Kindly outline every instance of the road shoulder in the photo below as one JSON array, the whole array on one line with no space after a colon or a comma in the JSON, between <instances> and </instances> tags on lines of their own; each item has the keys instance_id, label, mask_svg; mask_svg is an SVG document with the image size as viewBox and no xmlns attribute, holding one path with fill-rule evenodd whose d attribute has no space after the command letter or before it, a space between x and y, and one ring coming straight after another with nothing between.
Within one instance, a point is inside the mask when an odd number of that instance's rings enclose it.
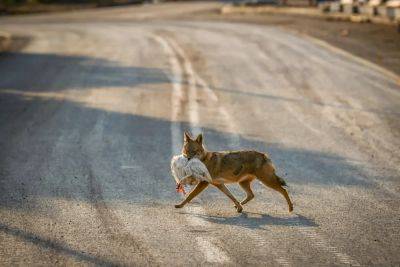
<instances>
[{"instance_id":1,"label":"road shoulder","mask_svg":"<svg viewBox=\"0 0 400 267\"><path fill-rule=\"evenodd\" d=\"M192 15L190 19L235 22L273 26L277 26L295 33L318 40L344 51L357 57L375 64L397 75L400 75L400 35L394 26L365 23L354 23L346 21L328 20L324 18L304 16L292 14L274 14L270 13L254 14L237 13L233 14L223 14L217 9L212 11L202 12Z\"/></svg>"}]
</instances>

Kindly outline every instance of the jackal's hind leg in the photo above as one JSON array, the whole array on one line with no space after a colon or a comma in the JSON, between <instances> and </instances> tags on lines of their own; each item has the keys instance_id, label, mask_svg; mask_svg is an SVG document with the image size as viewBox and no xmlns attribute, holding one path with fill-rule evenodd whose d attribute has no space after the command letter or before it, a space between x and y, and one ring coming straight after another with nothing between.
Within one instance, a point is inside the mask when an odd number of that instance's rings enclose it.
<instances>
[{"instance_id":1,"label":"jackal's hind leg","mask_svg":"<svg viewBox=\"0 0 400 267\"><path fill-rule=\"evenodd\" d=\"M265 176L260 175L260 176L256 177L266 186L277 191L278 192L283 195L287 202L289 210L289 212L292 212L293 210L293 205L289 196L285 188L283 188L280 182L276 177L275 175Z\"/></svg>"},{"instance_id":2,"label":"jackal's hind leg","mask_svg":"<svg viewBox=\"0 0 400 267\"><path fill-rule=\"evenodd\" d=\"M240 187L244 190L246 194L246 198L241 201L242 206L254 198L254 194L251 189L251 182L250 180L246 180L246 181L239 182Z\"/></svg>"}]
</instances>

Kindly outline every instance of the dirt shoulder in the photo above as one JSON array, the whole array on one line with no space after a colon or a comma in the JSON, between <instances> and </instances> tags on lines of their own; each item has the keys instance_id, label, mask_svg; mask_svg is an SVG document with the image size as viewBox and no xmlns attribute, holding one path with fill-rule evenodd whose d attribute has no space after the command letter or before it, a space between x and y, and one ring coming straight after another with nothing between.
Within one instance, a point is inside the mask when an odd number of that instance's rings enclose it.
<instances>
[{"instance_id":1,"label":"dirt shoulder","mask_svg":"<svg viewBox=\"0 0 400 267\"><path fill-rule=\"evenodd\" d=\"M23 4L12 6L0 8L0 15L17 15L34 14L39 13L60 12L72 11L91 8L96 8L96 4L52 4L26 3L28 4Z\"/></svg>"},{"instance_id":2,"label":"dirt shoulder","mask_svg":"<svg viewBox=\"0 0 400 267\"><path fill-rule=\"evenodd\" d=\"M13 52L22 50L23 48L27 46L31 39L27 36L23 36L11 35L10 33L6 32L0 31L0 53L5 52Z\"/></svg>"},{"instance_id":3,"label":"dirt shoulder","mask_svg":"<svg viewBox=\"0 0 400 267\"><path fill-rule=\"evenodd\" d=\"M66 0L64 3L58 3L55 1L52 3L47 3L45 4L34 1L35 2L29 2L11 5L0 5L0 15L25 15L41 13L67 12L83 10L101 8L117 6L126 6L137 5L143 3L142 1L138 0L110 0L108 1L104 1L104 3L89 2L85 3L84 1L80 3L72 1L69 4Z\"/></svg>"},{"instance_id":4,"label":"dirt shoulder","mask_svg":"<svg viewBox=\"0 0 400 267\"><path fill-rule=\"evenodd\" d=\"M366 23L356 23L345 21L329 20L319 17L314 17L289 14L221 14L220 9L207 12L202 12L191 16L191 18L213 20L250 23L279 26L284 28L322 40L332 45L350 53L374 63L400 75L400 34L394 26Z\"/></svg>"},{"instance_id":5,"label":"dirt shoulder","mask_svg":"<svg viewBox=\"0 0 400 267\"><path fill-rule=\"evenodd\" d=\"M0 53L4 51L8 50L11 44L11 35L9 33L0 31Z\"/></svg>"}]
</instances>

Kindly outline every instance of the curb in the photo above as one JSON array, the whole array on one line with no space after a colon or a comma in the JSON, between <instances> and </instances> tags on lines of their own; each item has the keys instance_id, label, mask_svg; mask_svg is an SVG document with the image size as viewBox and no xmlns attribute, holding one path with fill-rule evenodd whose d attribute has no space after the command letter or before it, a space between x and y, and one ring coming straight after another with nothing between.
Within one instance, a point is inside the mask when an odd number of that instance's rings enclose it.
<instances>
[{"instance_id":1,"label":"curb","mask_svg":"<svg viewBox=\"0 0 400 267\"><path fill-rule=\"evenodd\" d=\"M318 9L311 8L293 7L284 7L286 8L271 6L257 6L253 7L247 6L234 6L230 4L227 4L221 7L220 13L223 14L260 14L264 13L283 14L294 14L312 16L323 17L324 13L323 15Z\"/></svg>"},{"instance_id":2,"label":"curb","mask_svg":"<svg viewBox=\"0 0 400 267\"><path fill-rule=\"evenodd\" d=\"M354 14L334 13L330 14L322 12L319 8L292 7L285 7L263 6L252 7L246 6L234 6L230 4L225 4L220 10L220 14L279 14L298 15L311 17L329 20L334 20L355 22L359 23L370 22L379 24L383 24L395 26L399 23L394 20L390 20L385 18L379 17L370 17L364 14Z\"/></svg>"}]
</instances>

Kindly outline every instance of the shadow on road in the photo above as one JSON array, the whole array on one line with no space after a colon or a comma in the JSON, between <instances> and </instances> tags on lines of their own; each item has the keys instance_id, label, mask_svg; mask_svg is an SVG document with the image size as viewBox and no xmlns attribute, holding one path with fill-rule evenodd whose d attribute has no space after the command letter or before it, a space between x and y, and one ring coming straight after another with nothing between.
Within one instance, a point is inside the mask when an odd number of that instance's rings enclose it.
<instances>
[{"instance_id":1,"label":"shadow on road","mask_svg":"<svg viewBox=\"0 0 400 267\"><path fill-rule=\"evenodd\" d=\"M212 90L219 91L227 94L236 95L244 97L262 98L267 99L271 101L285 102L295 104L307 106L308 105L313 105L321 107L328 107L340 110L355 111L359 111L371 113L375 114L390 115L396 116L400 115L400 111L393 109L384 109L366 108L356 107L346 104L339 102L335 102L327 103L325 99L324 101L305 97L298 96L300 97L294 98L281 96L264 93L242 91L222 88L212 87ZM388 88L392 88L395 86L388 86ZM203 86L199 84L199 89ZM297 89L302 88L301 86Z\"/></svg>"},{"instance_id":2,"label":"shadow on road","mask_svg":"<svg viewBox=\"0 0 400 267\"><path fill-rule=\"evenodd\" d=\"M50 249L56 252L64 255L73 257L79 261L83 261L89 263L100 266L117 266L117 263L92 255L90 255L82 251L76 250L71 248L66 244L60 242L54 241L50 239L41 237L35 234L13 227L7 225L0 222L0 232L7 234L22 240L38 246L45 250Z\"/></svg>"},{"instance_id":3,"label":"shadow on road","mask_svg":"<svg viewBox=\"0 0 400 267\"><path fill-rule=\"evenodd\" d=\"M9 52L0 55L0 68L1 72L0 89L16 90L27 92L46 92L77 88L82 89L104 87L134 87L141 84L148 84L167 83L170 81L162 69L124 66L112 61L106 59L83 56L77 56L73 55L69 56L53 54L25 53L26 52Z\"/></svg>"},{"instance_id":4,"label":"shadow on road","mask_svg":"<svg viewBox=\"0 0 400 267\"><path fill-rule=\"evenodd\" d=\"M191 213L179 212L182 214L189 214L196 217L203 219L211 223L225 225L231 225L238 226L250 229L265 229L265 226L272 225L278 226L299 227L316 227L318 226L313 220L309 219L304 216L297 214L296 217L276 217L266 214L257 213L249 212L244 212L236 216L228 217L224 216L220 216L208 215Z\"/></svg>"}]
</instances>

